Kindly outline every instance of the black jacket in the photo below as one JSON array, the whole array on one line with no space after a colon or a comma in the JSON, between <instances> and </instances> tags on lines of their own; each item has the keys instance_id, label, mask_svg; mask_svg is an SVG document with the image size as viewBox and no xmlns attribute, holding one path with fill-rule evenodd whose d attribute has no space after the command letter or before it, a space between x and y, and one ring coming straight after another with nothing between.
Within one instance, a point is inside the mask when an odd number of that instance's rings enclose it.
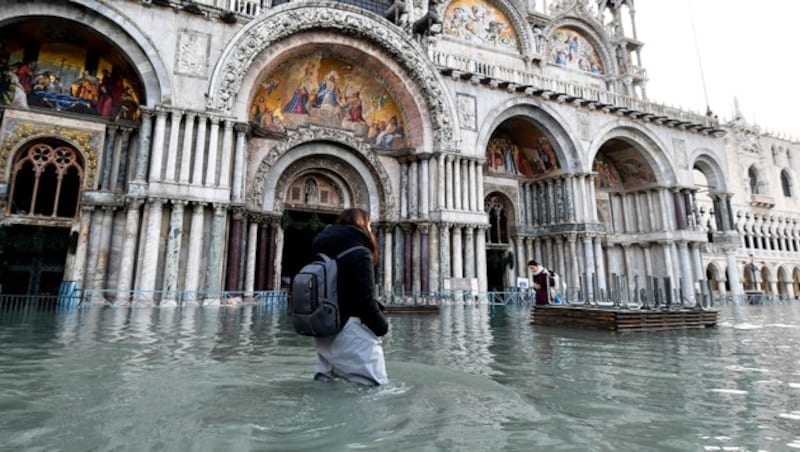
<instances>
[{"instance_id":1,"label":"black jacket","mask_svg":"<svg viewBox=\"0 0 800 452\"><path fill-rule=\"evenodd\" d=\"M340 307L341 322L344 325L350 317L358 317L362 323L378 336L384 336L388 331L388 323L375 297L374 274L374 265L371 252L364 249L359 249L342 256L337 262L338 272L338 299ZM330 225L317 234L312 243L312 252L317 253L323 253L332 258L353 246L362 245L372 251L372 247L368 238L361 230L349 225Z\"/></svg>"}]
</instances>

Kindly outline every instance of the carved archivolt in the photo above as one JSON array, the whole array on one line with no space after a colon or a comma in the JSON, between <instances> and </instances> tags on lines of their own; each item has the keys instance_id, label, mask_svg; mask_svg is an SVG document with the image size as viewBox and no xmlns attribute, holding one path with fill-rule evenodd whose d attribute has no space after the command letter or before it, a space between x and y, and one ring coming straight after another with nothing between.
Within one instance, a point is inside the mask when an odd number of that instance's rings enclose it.
<instances>
[{"instance_id":1,"label":"carved archivolt","mask_svg":"<svg viewBox=\"0 0 800 452\"><path fill-rule=\"evenodd\" d=\"M208 108L230 113L247 71L259 53L281 40L298 33L311 30L330 30L374 42L389 53L407 72L423 93L433 124L435 150L446 150L454 148L454 129L446 94L442 87L436 71L427 58L425 51L409 37L390 27L369 15L362 9L336 3L320 2L304 2L297 5L293 3L276 8L269 13L255 19L239 32L224 52L214 71L210 85Z\"/></svg>"},{"instance_id":2,"label":"carved archivolt","mask_svg":"<svg viewBox=\"0 0 800 452\"><path fill-rule=\"evenodd\" d=\"M288 130L285 138L270 149L257 168L252 187L252 192L248 194L247 205L253 210L260 210L268 174L272 167L282 155L294 148L303 144L315 142L331 142L340 144L350 149L364 161L378 183L378 196L381 201L380 208L380 214L383 219L387 219L395 204L394 196L391 189L391 181L387 172L381 163L371 145L355 135L351 132L339 129L312 126L308 127ZM340 174L351 180L359 180L360 176L351 169L343 170ZM276 198L285 196L285 185L276 192ZM357 206L362 206L366 203L353 199ZM324 169L328 166L319 166Z\"/></svg>"},{"instance_id":3,"label":"carved archivolt","mask_svg":"<svg viewBox=\"0 0 800 452\"><path fill-rule=\"evenodd\" d=\"M368 190L361 177L351 166L339 159L328 156L320 156L301 159L291 164L282 174L275 187L275 206L272 213L280 214L287 202L288 188L298 179L313 174L321 175L330 182L340 200L348 200L350 203L339 207L358 207L369 211L369 197Z\"/></svg>"}]
</instances>

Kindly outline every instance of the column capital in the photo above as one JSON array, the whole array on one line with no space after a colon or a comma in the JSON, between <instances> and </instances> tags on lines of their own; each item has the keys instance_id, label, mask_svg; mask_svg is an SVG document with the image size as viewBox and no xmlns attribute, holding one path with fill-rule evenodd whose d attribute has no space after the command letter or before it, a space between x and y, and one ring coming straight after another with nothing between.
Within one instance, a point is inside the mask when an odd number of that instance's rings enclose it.
<instances>
[{"instance_id":1,"label":"column capital","mask_svg":"<svg viewBox=\"0 0 800 452\"><path fill-rule=\"evenodd\" d=\"M248 123L238 122L234 124L234 129L237 134L244 134L248 133L250 129L250 125Z\"/></svg>"},{"instance_id":2,"label":"column capital","mask_svg":"<svg viewBox=\"0 0 800 452\"><path fill-rule=\"evenodd\" d=\"M147 199L147 203L150 205L157 205L162 206L168 201L165 199L156 197L152 197Z\"/></svg>"},{"instance_id":3,"label":"column capital","mask_svg":"<svg viewBox=\"0 0 800 452\"><path fill-rule=\"evenodd\" d=\"M430 223L417 223L417 228L421 234L426 234L426 235L430 233L431 225Z\"/></svg>"},{"instance_id":4,"label":"column capital","mask_svg":"<svg viewBox=\"0 0 800 452\"><path fill-rule=\"evenodd\" d=\"M226 215L227 207L229 207L225 204L219 203L214 202L216 203L212 203L214 211L214 215L218 217Z\"/></svg>"}]
</instances>

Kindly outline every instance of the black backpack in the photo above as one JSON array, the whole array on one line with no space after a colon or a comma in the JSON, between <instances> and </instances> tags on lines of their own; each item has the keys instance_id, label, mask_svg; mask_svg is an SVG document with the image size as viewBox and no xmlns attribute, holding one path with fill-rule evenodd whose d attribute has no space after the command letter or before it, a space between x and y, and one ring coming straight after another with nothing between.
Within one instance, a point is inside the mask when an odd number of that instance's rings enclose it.
<instances>
[{"instance_id":1,"label":"black backpack","mask_svg":"<svg viewBox=\"0 0 800 452\"><path fill-rule=\"evenodd\" d=\"M316 259L303 267L297 275L293 278L291 292L292 315L294 327L297 333L307 336L324 337L335 335L342 329L338 299L337 280L338 276L337 263L338 259L351 252L360 249L369 250L363 246L355 246L341 252L333 259L322 253L318 253Z\"/></svg>"}]
</instances>

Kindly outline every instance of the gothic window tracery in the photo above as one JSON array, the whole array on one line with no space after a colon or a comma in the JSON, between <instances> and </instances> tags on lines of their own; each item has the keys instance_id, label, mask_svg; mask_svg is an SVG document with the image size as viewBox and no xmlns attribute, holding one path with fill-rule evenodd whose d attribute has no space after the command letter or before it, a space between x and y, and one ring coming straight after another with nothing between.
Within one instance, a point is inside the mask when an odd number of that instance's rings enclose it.
<instances>
[{"instance_id":1,"label":"gothic window tracery","mask_svg":"<svg viewBox=\"0 0 800 452\"><path fill-rule=\"evenodd\" d=\"M41 142L32 145L21 154L14 166L10 193L9 214L71 218L76 215L83 170L80 154L73 147L62 145L54 145Z\"/></svg>"}]
</instances>

